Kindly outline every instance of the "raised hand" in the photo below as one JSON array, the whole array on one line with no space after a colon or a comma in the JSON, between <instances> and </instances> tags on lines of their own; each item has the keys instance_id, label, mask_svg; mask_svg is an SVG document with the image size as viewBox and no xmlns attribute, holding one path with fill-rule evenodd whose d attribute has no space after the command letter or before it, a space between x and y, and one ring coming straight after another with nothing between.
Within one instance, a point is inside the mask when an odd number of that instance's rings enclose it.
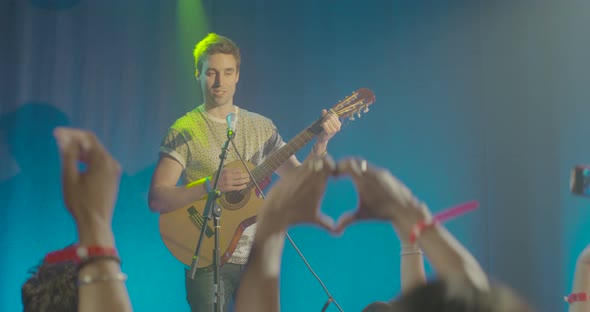
<instances>
[{"instance_id":1,"label":"raised hand","mask_svg":"<svg viewBox=\"0 0 590 312\"><path fill-rule=\"evenodd\" d=\"M67 208L74 218L78 227L80 243L84 244L86 240L92 240L104 237L104 233L111 233L112 216L114 207L118 194L121 169L118 163L102 145L93 133L81 130L61 127L53 131L60 149L63 165L63 186L64 200ZM112 244L111 238L107 236L105 244ZM85 165L85 170L80 170L80 162Z\"/></svg>"},{"instance_id":2,"label":"raised hand","mask_svg":"<svg viewBox=\"0 0 590 312\"><path fill-rule=\"evenodd\" d=\"M335 168L334 161L328 156L322 157L310 157L293 173L280 179L272 188L267 197L258 217L258 232L263 227L271 231L284 231L290 226L302 223L309 223L314 224L333 232L334 221L320 211L320 203L325 192L327 180L332 174Z\"/></svg>"},{"instance_id":3,"label":"raised hand","mask_svg":"<svg viewBox=\"0 0 590 312\"><path fill-rule=\"evenodd\" d=\"M318 137L318 142L326 142L330 140L336 133L340 131L341 123L337 115L330 113L324 109L322 113L323 120L321 126L323 130Z\"/></svg>"},{"instance_id":4,"label":"raised hand","mask_svg":"<svg viewBox=\"0 0 590 312\"><path fill-rule=\"evenodd\" d=\"M413 225L422 220L430 218L430 214L425 206L418 200L414 196L408 188L388 171L384 169L372 166L362 159L356 158L350 158L339 162L336 172L336 176L350 176L355 183L360 200L356 211L344 215L338 220L337 231L341 232L349 225L354 222L371 219L392 222L400 235L407 235Z\"/></svg>"},{"instance_id":5,"label":"raised hand","mask_svg":"<svg viewBox=\"0 0 590 312\"><path fill-rule=\"evenodd\" d=\"M321 125L322 129L323 129L318 136L316 142L312 148L312 155L325 155L327 152L327 145L329 141L336 133L340 131L341 123L338 116L325 110L322 110L322 115L323 117Z\"/></svg>"},{"instance_id":6,"label":"raised hand","mask_svg":"<svg viewBox=\"0 0 590 312\"><path fill-rule=\"evenodd\" d=\"M328 156L310 156L303 164L280 179L272 188L259 212L257 219L257 228L250 256L237 293L235 311L279 311L279 280L284 243L285 231L291 226L302 223L314 224L333 232L334 221L320 212L320 203L325 191L327 181L333 173L335 168L333 160Z\"/></svg>"}]
</instances>

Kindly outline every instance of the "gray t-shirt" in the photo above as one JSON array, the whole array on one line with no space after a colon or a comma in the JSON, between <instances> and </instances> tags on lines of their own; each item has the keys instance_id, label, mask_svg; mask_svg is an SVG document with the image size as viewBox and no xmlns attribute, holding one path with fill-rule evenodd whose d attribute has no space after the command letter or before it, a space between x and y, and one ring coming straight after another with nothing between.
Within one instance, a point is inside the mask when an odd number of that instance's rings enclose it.
<instances>
[{"instance_id":1,"label":"gray t-shirt","mask_svg":"<svg viewBox=\"0 0 590 312\"><path fill-rule=\"evenodd\" d=\"M183 172L181 180L184 185L212 174L218 168L221 149L227 138L227 126L226 121L212 116L205 111L204 105L200 105L179 119L170 127L166 136L161 143L160 152L169 155L178 161L183 166ZM267 156L281 147L285 144L271 120L258 114L236 107L236 113L238 117L236 128L236 134L233 140L237 149L245 160L257 165L261 164ZM246 264L255 232L256 224L245 229L232 256L227 262L238 264ZM232 147L227 154L225 164L238 160L240 160Z\"/></svg>"}]
</instances>

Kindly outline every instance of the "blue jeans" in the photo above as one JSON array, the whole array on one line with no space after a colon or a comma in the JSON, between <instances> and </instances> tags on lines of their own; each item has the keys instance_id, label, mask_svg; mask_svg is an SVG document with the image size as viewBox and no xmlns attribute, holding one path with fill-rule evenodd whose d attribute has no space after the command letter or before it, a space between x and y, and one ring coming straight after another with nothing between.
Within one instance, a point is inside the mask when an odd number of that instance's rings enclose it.
<instances>
[{"instance_id":1,"label":"blue jeans","mask_svg":"<svg viewBox=\"0 0 590 312\"><path fill-rule=\"evenodd\" d=\"M194 280L189 277L189 270L185 270L185 281L187 296L187 300L191 308L191 312L210 312L214 311L214 303L213 276L213 268L207 267L198 270ZM220 277L219 286L221 301L221 311L233 311L233 302L242 274L245 265L227 263L220 267Z\"/></svg>"}]
</instances>

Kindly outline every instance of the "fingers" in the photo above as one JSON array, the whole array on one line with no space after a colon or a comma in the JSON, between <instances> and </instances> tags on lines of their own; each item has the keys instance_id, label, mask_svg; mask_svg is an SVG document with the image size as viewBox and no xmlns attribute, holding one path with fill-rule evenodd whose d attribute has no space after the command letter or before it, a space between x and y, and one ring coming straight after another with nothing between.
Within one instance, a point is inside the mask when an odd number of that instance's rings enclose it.
<instances>
[{"instance_id":1,"label":"fingers","mask_svg":"<svg viewBox=\"0 0 590 312\"><path fill-rule=\"evenodd\" d=\"M222 192L235 191L239 191L245 189L247 186L247 184L244 184L240 185L231 185L217 188Z\"/></svg>"},{"instance_id":2,"label":"fingers","mask_svg":"<svg viewBox=\"0 0 590 312\"><path fill-rule=\"evenodd\" d=\"M217 189L222 192L235 191L239 191L244 189L248 186L248 182L236 182L232 181L223 183L220 182L217 186Z\"/></svg>"},{"instance_id":3,"label":"fingers","mask_svg":"<svg viewBox=\"0 0 590 312\"><path fill-rule=\"evenodd\" d=\"M71 128L59 127L54 130L54 134L61 148L72 149L68 151L73 153L73 149L77 149L75 162L79 161L88 164L88 170L92 170L99 166L102 168L104 166L117 172L120 172L120 166L103 146L94 133L82 130Z\"/></svg>"},{"instance_id":4,"label":"fingers","mask_svg":"<svg viewBox=\"0 0 590 312\"><path fill-rule=\"evenodd\" d=\"M341 124L341 123L338 116L334 114L330 114L325 117L324 124L329 125L332 129L339 130L340 130Z\"/></svg>"},{"instance_id":5,"label":"fingers","mask_svg":"<svg viewBox=\"0 0 590 312\"><path fill-rule=\"evenodd\" d=\"M356 212L348 212L340 217L336 224L334 231L337 233L341 234L345 229L347 227L351 224L358 220Z\"/></svg>"},{"instance_id":6,"label":"fingers","mask_svg":"<svg viewBox=\"0 0 590 312\"><path fill-rule=\"evenodd\" d=\"M230 180L249 180L250 177L248 173L243 171L241 168L224 168L222 172L223 177L227 178Z\"/></svg>"},{"instance_id":7,"label":"fingers","mask_svg":"<svg viewBox=\"0 0 590 312\"><path fill-rule=\"evenodd\" d=\"M332 134L336 133L339 129L339 128L332 124L327 121L324 121L321 126L324 131L328 134Z\"/></svg>"},{"instance_id":8,"label":"fingers","mask_svg":"<svg viewBox=\"0 0 590 312\"><path fill-rule=\"evenodd\" d=\"M328 113L326 110L322 110L323 121L321 125L324 131L329 134L334 134L339 131L341 127L341 123L338 116L337 115L332 113Z\"/></svg>"},{"instance_id":9,"label":"fingers","mask_svg":"<svg viewBox=\"0 0 590 312\"><path fill-rule=\"evenodd\" d=\"M54 130L54 135L57 141L62 159L62 177L64 188L64 192L69 192L71 187L77 183L79 178L78 160L79 160L82 149L78 142L72 139L71 133L70 129L62 128L61 127Z\"/></svg>"},{"instance_id":10,"label":"fingers","mask_svg":"<svg viewBox=\"0 0 590 312\"><path fill-rule=\"evenodd\" d=\"M239 168L224 168L221 174L218 186L219 189L224 192L229 191L238 191L246 188L248 183L250 182L250 177L248 173L244 172Z\"/></svg>"},{"instance_id":11,"label":"fingers","mask_svg":"<svg viewBox=\"0 0 590 312\"><path fill-rule=\"evenodd\" d=\"M243 169L235 167L230 167L232 168L223 168L223 173L229 174L232 175L243 175L243 174L247 175L247 172L244 172Z\"/></svg>"},{"instance_id":12,"label":"fingers","mask_svg":"<svg viewBox=\"0 0 590 312\"><path fill-rule=\"evenodd\" d=\"M110 199L115 200L121 171L118 162L112 158L93 133L77 129L59 127L54 130L54 135L58 143L62 159L62 178L64 198L67 207L77 220L83 211L82 207L101 207L111 205ZM82 173L79 168L80 161L86 164L86 169ZM84 200L88 200L87 205L80 205ZM94 199L89 199L89 196L94 196ZM93 210L89 208L85 210Z\"/></svg>"},{"instance_id":13,"label":"fingers","mask_svg":"<svg viewBox=\"0 0 590 312\"><path fill-rule=\"evenodd\" d=\"M358 180L364 175L368 173L373 173L376 169L371 165L369 165L367 161L361 158L348 158L339 162L336 168L335 175L337 176L350 175L353 179Z\"/></svg>"},{"instance_id":14,"label":"fingers","mask_svg":"<svg viewBox=\"0 0 590 312\"><path fill-rule=\"evenodd\" d=\"M250 180L250 178L248 174L242 175L241 173L240 175L226 179L232 185L237 186L235 185L240 185L248 183Z\"/></svg>"},{"instance_id":15,"label":"fingers","mask_svg":"<svg viewBox=\"0 0 590 312\"><path fill-rule=\"evenodd\" d=\"M279 182L275 184L269 193L265 203L267 208L265 215L269 218L273 219L272 223L283 224L290 226L303 223L314 224L332 232L334 231L334 220L324 215L320 212L321 200L325 191L327 179L331 176L335 166L333 159L327 156L322 157L316 156L310 156L300 167L288 175L281 178Z\"/></svg>"},{"instance_id":16,"label":"fingers","mask_svg":"<svg viewBox=\"0 0 590 312\"><path fill-rule=\"evenodd\" d=\"M308 173L319 174L323 174L327 176L332 175L336 169L336 165L334 159L329 155L325 155L323 156L311 156L302 164L301 168Z\"/></svg>"},{"instance_id":17,"label":"fingers","mask_svg":"<svg viewBox=\"0 0 590 312\"><path fill-rule=\"evenodd\" d=\"M335 221L330 217L322 213L319 213L313 223L321 228L330 232L336 232L336 230Z\"/></svg>"}]
</instances>

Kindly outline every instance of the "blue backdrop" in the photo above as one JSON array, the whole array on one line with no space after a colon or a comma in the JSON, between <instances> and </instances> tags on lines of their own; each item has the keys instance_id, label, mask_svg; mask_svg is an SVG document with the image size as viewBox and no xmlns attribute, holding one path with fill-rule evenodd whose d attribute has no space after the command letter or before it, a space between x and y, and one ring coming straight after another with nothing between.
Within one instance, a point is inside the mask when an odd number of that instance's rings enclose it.
<instances>
[{"instance_id":1,"label":"blue backdrop","mask_svg":"<svg viewBox=\"0 0 590 312\"><path fill-rule=\"evenodd\" d=\"M251 1L228 0L180 1L1 0L0 5L0 249L0 311L21 311L20 288L28 272L46 253L75 241L75 228L62 203L59 181L59 158L50 132L57 124L93 129L123 166L122 190L113 221L133 304L137 311L188 311L184 291L183 266L167 251L158 234L158 215L150 213L146 203L147 191L162 136L175 119L202 102L193 74L191 47L210 30L231 37L241 46L243 57L236 104L271 117L287 141L318 117L320 110L331 106L354 90L363 87L373 89L378 99L368 114L345 126L328 147L335 158L358 154L394 172L436 211L467 200L480 200L480 209L448 224L448 228L469 248L491 276L514 287L541 311L564 311L563 295L569 292L576 256L590 240L590 201L569 195L569 170L574 164L590 162L590 145L588 140L590 45L588 38L590 3L586 1L380 0L356 1L349 0ZM392 298L399 292L399 244L390 225L371 223L355 225L338 239L314 228L302 226L289 232L345 311L357 311L370 302ZM286 246L281 298L284 311L320 310L327 297L290 246ZM350 180L331 183L323 207L334 218L354 206L357 200ZM306 147L298 155L302 160L310 150Z\"/></svg>"}]
</instances>

